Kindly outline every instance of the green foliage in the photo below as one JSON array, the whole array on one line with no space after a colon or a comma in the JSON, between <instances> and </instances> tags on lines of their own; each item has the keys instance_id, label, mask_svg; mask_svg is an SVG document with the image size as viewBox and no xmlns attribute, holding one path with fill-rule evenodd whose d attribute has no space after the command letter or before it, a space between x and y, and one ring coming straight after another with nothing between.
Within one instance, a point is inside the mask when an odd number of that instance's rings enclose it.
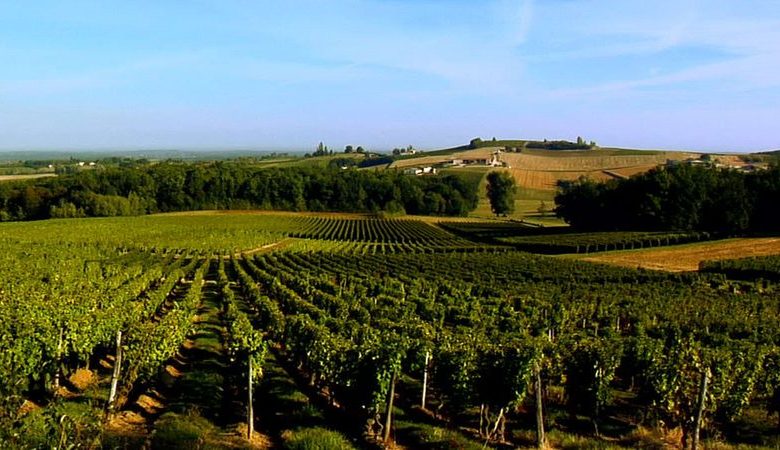
<instances>
[{"instance_id":1,"label":"green foliage","mask_svg":"<svg viewBox=\"0 0 780 450\"><path fill-rule=\"evenodd\" d=\"M485 141L480 138L475 138L471 140L468 146L469 149L474 149L488 147L504 147L512 150L529 148L532 149L555 150L589 150L596 147L594 140L587 144L583 138L579 137L576 143L563 140L543 141L511 140L498 140L495 138Z\"/></svg>"},{"instance_id":2,"label":"green foliage","mask_svg":"<svg viewBox=\"0 0 780 450\"><path fill-rule=\"evenodd\" d=\"M82 208L78 208L74 203L65 201L61 201L58 205L52 205L50 208L50 218L76 218L85 217L86 214Z\"/></svg>"},{"instance_id":3,"label":"green foliage","mask_svg":"<svg viewBox=\"0 0 780 450\"><path fill-rule=\"evenodd\" d=\"M712 261L705 261L700 264L700 271L711 273L721 273L732 279L749 280L755 280L760 279L776 281L780 281L780 256L774 255L769 256Z\"/></svg>"},{"instance_id":4,"label":"green foliage","mask_svg":"<svg viewBox=\"0 0 780 450\"><path fill-rule=\"evenodd\" d=\"M493 347L481 352L478 356L478 379L476 386L479 402L490 406L495 409L515 407L521 405L530 387L533 364L538 358L529 342L516 341Z\"/></svg>"},{"instance_id":5,"label":"green foliage","mask_svg":"<svg viewBox=\"0 0 780 450\"><path fill-rule=\"evenodd\" d=\"M775 231L780 229L780 216L773 202L780 193L780 167L748 174L730 170L682 165L663 169L657 169L623 180L615 180L605 183L598 183L584 179L573 182L562 182L556 197L557 214L573 226L589 230L660 230L705 231L727 233L739 233L747 231Z\"/></svg>"},{"instance_id":6,"label":"green foliage","mask_svg":"<svg viewBox=\"0 0 780 450\"><path fill-rule=\"evenodd\" d=\"M620 340L610 339L597 339L585 337L580 337L569 343L565 343L566 351L562 356L565 369L567 404L572 413L585 414L597 419L604 407L611 401L611 391L610 386L622 357L622 346Z\"/></svg>"},{"instance_id":7,"label":"green foliage","mask_svg":"<svg viewBox=\"0 0 780 450\"><path fill-rule=\"evenodd\" d=\"M225 258L220 258L218 262L218 274L223 307L223 319L227 324L227 337L226 347L228 355L232 360L239 360L248 363L251 359L252 377L256 381L262 378L263 373L262 369L268 347L262 329L256 329L245 312L241 311L235 301L235 296L225 273Z\"/></svg>"},{"instance_id":8,"label":"green foliage","mask_svg":"<svg viewBox=\"0 0 780 450\"><path fill-rule=\"evenodd\" d=\"M763 368L759 381L762 392L767 393L767 399L766 408L769 413L777 413L780 417L780 349L773 347L763 361Z\"/></svg>"},{"instance_id":9,"label":"green foliage","mask_svg":"<svg viewBox=\"0 0 780 450\"><path fill-rule=\"evenodd\" d=\"M103 434L100 409L94 408L88 404L70 403L63 402L58 400L44 409L33 410L20 416L13 429L6 426L0 427L0 444L5 448L94 448L100 445L103 438Z\"/></svg>"},{"instance_id":10,"label":"green foliage","mask_svg":"<svg viewBox=\"0 0 780 450\"><path fill-rule=\"evenodd\" d=\"M503 215L505 216L514 212L514 203L516 191L515 180L509 173L495 171L488 174L487 179L487 193L490 203L492 212L497 215Z\"/></svg>"},{"instance_id":11,"label":"green foliage","mask_svg":"<svg viewBox=\"0 0 780 450\"><path fill-rule=\"evenodd\" d=\"M116 195L106 195L94 194L88 195L84 207L90 216L99 217L107 217L124 216L141 215L148 212L146 202L135 193L131 193L127 198ZM76 207L71 202L70 204L74 210ZM70 202L65 202L66 206Z\"/></svg>"},{"instance_id":12,"label":"green foliage","mask_svg":"<svg viewBox=\"0 0 780 450\"><path fill-rule=\"evenodd\" d=\"M604 232L582 233L564 233L552 232L548 234L541 234L520 236L498 237L495 241L512 245L519 249L532 252L549 254L570 253L589 253L602 251L647 248L696 242L710 239L717 236L706 232L687 232L683 233L663 232Z\"/></svg>"},{"instance_id":13,"label":"green foliage","mask_svg":"<svg viewBox=\"0 0 780 450\"><path fill-rule=\"evenodd\" d=\"M478 199L476 187L452 176L411 177L397 171L370 171L342 170L341 165L355 165L355 160L332 159L322 167L265 168L234 163L165 163L132 167L82 171L70 175L3 184L0 190L0 217L4 220L27 220L86 215L105 217L137 215L156 212L210 209L260 209L357 212L404 211L410 214L449 215L464 216L476 207ZM382 158L367 158L358 163L361 167L379 162ZM427 197L437 201L423 201Z\"/></svg>"}]
</instances>

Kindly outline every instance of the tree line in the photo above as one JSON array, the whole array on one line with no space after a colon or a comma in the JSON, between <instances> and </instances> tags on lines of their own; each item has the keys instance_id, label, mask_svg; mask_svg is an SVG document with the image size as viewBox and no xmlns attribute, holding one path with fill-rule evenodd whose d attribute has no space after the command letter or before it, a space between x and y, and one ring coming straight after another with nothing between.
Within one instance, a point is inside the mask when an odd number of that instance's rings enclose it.
<instances>
[{"instance_id":1,"label":"tree line","mask_svg":"<svg viewBox=\"0 0 780 450\"><path fill-rule=\"evenodd\" d=\"M195 164L168 162L131 168L111 168L86 171L52 178L0 184L0 221L80 217L137 215L160 212L213 209L259 209L301 211L384 212L429 215L465 215L476 207L478 197L476 187L455 176L411 177L396 171L362 171L331 168L260 168L222 162Z\"/></svg>"},{"instance_id":2,"label":"tree line","mask_svg":"<svg viewBox=\"0 0 780 450\"><path fill-rule=\"evenodd\" d=\"M767 170L746 173L730 169L682 165L668 168L657 168L631 178L600 183L583 178L572 182L560 182L556 199L558 215L572 225L583 230L644 230L709 231L729 234L749 232L771 232L780 230L780 211L777 207L777 200L780 196L780 167L774 166Z\"/></svg>"}]
</instances>

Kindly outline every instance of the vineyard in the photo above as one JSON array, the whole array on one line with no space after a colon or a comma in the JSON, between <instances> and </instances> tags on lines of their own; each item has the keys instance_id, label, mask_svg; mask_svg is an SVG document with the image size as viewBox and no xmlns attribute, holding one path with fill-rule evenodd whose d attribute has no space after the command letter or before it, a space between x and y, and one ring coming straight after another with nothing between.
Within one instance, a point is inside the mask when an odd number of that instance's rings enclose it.
<instances>
[{"instance_id":1,"label":"vineyard","mask_svg":"<svg viewBox=\"0 0 780 450\"><path fill-rule=\"evenodd\" d=\"M499 245L507 245L523 251L542 254L581 254L621 250L629 250L669 246L710 240L718 237L714 233L700 232L681 233L663 232L612 232L572 233L568 227L541 227L522 222L509 222L466 221L462 222L441 222L439 227L470 240Z\"/></svg>"},{"instance_id":2,"label":"vineyard","mask_svg":"<svg viewBox=\"0 0 780 450\"><path fill-rule=\"evenodd\" d=\"M705 232L683 233L653 232L600 232L598 233L573 233L531 236L517 236L497 238L498 242L512 245L519 249L535 253L552 254L577 253L586 253L616 250L628 250L658 247L696 242L712 239L713 235Z\"/></svg>"},{"instance_id":3,"label":"vineyard","mask_svg":"<svg viewBox=\"0 0 780 450\"><path fill-rule=\"evenodd\" d=\"M656 247L632 250L583 255L579 256L582 260L633 268L643 268L668 271L697 271L704 265L714 264L715 261L725 261L743 258L771 256L780 254L780 239L775 237L751 237L726 239L664 247Z\"/></svg>"},{"instance_id":4,"label":"vineyard","mask_svg":"<svg viewBox=\"0 0 780 450\"><path fill-rule=\"evenodd\" d=\"M5 269L0 285L0 399L0 447L7 448L373 448L396 444L403 448L509 448L547 445L566 448L643 448L734 446L776 447L780 442L776 413L780 410L780 317L777 280L777 257L702 266L709 273L675 274L618 268L500 249L454 234L491 232L483 223L451 222L453 233L425 222L367 217L213 214L59 221L0 225L0 261ZM517 236L504 239L545 239L567 245L620 246L673 236L608 234L592 235ZM522 231L514 224L498 226L508 236Z\"/></svg>"},{"instance_id":5,"label":"vineyard","mask_svg":"<svg viewBox=\"0 0 780 450\"><path fill-rule=\"evenodd\" d=\"M774 281L780 281L780 257L775 256L769 256L745 258L732 260L708 261L700 263L700 271L710 273L720 273L725 275L730 278L751 280L764 279Z\"/></svg>"},{"instance_id":6,"label":"vineyard","mask_svg":"<svg viewBox=\"0 0 780 450\"><path fill-rule=\"evenodd\" d=\"M459 237L423 220L409 219L382 219L375 216L355 215L316 216L309 214L285 214L281 213L243 214L216 211L188 214L178 214L117 218L53 220L22 224L0 223L0 238L9 243L64 245L79 247L86 245L97 245L160 253L196 250L213 254L234 254L249 251L258 251L284 244L284 249L305 251L323 249L354 253L456 252L484 251L490 248Z\"/></svg>"}]
</instances>

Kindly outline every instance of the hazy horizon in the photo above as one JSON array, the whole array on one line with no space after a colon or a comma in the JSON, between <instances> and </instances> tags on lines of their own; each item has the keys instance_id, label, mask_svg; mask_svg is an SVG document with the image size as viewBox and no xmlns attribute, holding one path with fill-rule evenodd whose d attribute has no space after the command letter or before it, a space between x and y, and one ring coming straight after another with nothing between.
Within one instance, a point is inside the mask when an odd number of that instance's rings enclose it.
<instances>
[{"instance_id":1,"label":"hazy horizon","mask_svg":"<svg viewBox=\"0 0 780 450\"><path fill-rule=\"evenodd\" d=\"M337 152L349 144L382 151L410 144L425 150L462 145L472 138L575 139L578 135L604 146L720 152L768 151L780 148L776 122L780 114L780 3L767 0L740 3L723 1L662 1L639 5L613 0L496 0L477 2L462 0L365 0L266 2L200 0L186 3L163 0L130 2L42 2L5 4L0 10L0 58L0 151L281 151L309 151L321 140Z\"/></svg>"}]
</instances>

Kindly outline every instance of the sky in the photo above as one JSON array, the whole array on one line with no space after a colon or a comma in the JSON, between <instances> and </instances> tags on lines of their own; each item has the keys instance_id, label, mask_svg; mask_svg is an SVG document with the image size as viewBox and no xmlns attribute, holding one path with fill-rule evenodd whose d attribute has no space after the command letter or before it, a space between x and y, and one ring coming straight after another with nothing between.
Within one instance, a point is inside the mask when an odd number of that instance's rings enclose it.
<instances>
[{"instance_id":1,"label":"sky","mask_svg":"<svg viewBox=\"0 0 780 450\"><path fill-rule=\"evenodd\" d=\"M780 149L780 3L775 0L659 0L648 2L617 0L334 0L241 1L237 0L30 1L0 0L0 149L221 149L312 150L321 141L337 150L348 144L379 150L410 145L426 150L463 144L474 137L571 139L581 136L605 146L739 152Z\"/></svg>"}]
</instances>

